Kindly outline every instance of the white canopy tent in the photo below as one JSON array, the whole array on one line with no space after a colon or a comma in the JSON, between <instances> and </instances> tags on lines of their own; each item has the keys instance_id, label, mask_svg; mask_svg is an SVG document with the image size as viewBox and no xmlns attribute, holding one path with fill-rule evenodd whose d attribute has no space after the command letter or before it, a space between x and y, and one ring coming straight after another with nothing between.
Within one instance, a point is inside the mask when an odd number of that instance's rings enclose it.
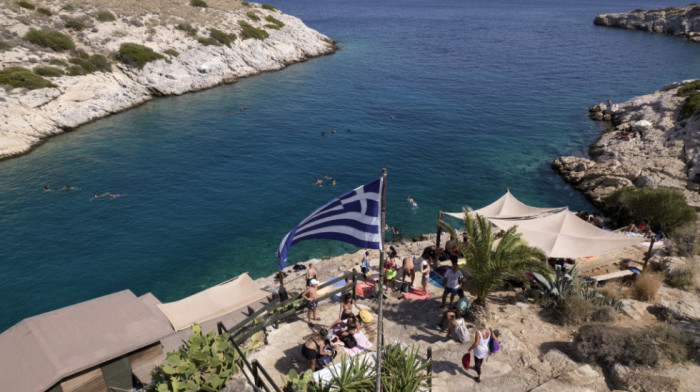
<instances>
[{"instance_id":1,"label":"white canopy tent","mask_svg":"<svg viewBox=\"0 0 700 392\"><path fill-rule=\"evenodd\" d=\"M531 246L539 248L549 257L562 258L574 258L598 255L640 243L639 237L635 238L618 233L604 230L584 221L567 209L566 210L536 218L523 220L489 219L490 222L499 228L505 230L517 225L516 231L522 234L522 238Z\"/></svg>"},{"instance_id":2,"label":"white canopy tent","mask_svg":"<svg viewBox=\"0 0 700 392\"><path fill-rule=\"evenodd\" d=\"M489 219L528 219L566 209L566 207L548 208L533 207L525 204L516 199L507 188L505 195L489 205L477 210L470 211L471 216L481 215ZM458 212L454 213L445 213L448 215L460 219L464 218L464 212Z\"/></svg>"}]
</instances>

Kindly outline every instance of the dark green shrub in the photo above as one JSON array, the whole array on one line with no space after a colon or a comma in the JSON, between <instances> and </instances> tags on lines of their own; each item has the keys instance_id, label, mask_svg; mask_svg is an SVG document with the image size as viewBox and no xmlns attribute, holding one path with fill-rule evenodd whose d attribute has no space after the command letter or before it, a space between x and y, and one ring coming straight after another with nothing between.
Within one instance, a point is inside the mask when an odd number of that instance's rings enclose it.
<instances>
[{"instance_id":1,"label":"dark green shrub","mask_svg":"<svg viewBox=\"0 0 700 392\"><path fill-rule=\"evenodd\" d=\"M643 9L635 9L635 10L631 12L633 13L640 13L647 12Z\"/></svg>"},{"instance_id":2,"label":"dark green shrub","mask_svg":"<svg viewBox=\"0 0 700 392\"><path fill-rule=\"evenodd\" d=\"M265 20L271 23L267 24L266 27L278 30L285 26L285 24L279 20L271 16L266 16Z\"/></svg>"},{"instance_id":3,"label":"dark green shrub","mask_svg":"<svg viewBox=\"0 0 700 392\"><path fill-rule=\"evenodd\" d=\"M107 10L102 10L104 11L99 11L96 16L96 19L101 22L105 22L114 21L116 20L116 16L114 14Z\"/></svg>"},{"instance_id":4,"label":"dark green shrub","mask_svg":"<svg viewBox=\"0 0 700 392\"><path fill-rule=\"evenodd\" d=\"M178 24L175 28L184 32L188 35L193 37L197 35L197 29L187 23L180 23L182 24Z\"/></svg>"},{"instance_id":5,"label":"dark green shrub","mask_svg":"<svg viewBox=\"0 0 700 392\"><path fill-rule=\"evenodd\" d=\"M78 65L72 65L74 66L69 66L67 69L67 74L70 76L77 76L84 75L86 74L85 70L82 66Z\"/></svg>"},{"instance_id":6,"label":"dark green shrub","mask_svg":"<svg viewBox=\"0 0 700 392\"><path fill-rule=\"evenodd\" d=\"M50 10L45 8L38 8L37 11L39 13L47 16L51 16L52 14Z\"/></svg>"},{"instance_id":7,"label":"dark green shrub","mask_svg":"<svg viewBox=\"0 0 700 392\"><path fill-rule=\"evenodd\" d=\"M152 49L145 46L134 43L121 43L118 55L119 59L126 64L132 66L137 66L140 70L148 62L164 58L164 56L153 51Z\"/></svg>"},{"instance_id":8,"label":"dark green shrub","mask_svg":"<svg viewBox=\"0 0 700 392\"><path fill-rule=\"evenodd\" d=\"M90 56L87 52L82 49L78 49L74 51L73 50L73 55L76 57L83 59L89 59L90 57Z\"/></svg>"},{"instance_id":9,"label":"dark green shrub","mask_svg":"<svg viewBox=\"0 0 700 392\"><path fill-rule=\"evenodd\" d=\"M246 1L242 1L242 3L241 3L243 6L250 7L250 3Z\"/></svg>"},{"instance_id":10,"label":"dark green shrub","mask_svg":"<svg viewBox=\"0 0 700 392\"><path fill-rule=\"evenodd\" d=\"M650 10L649 12L651 13L668 12L674 11L678 9L674 7L666 7L668 8Z\"/></svg>"},{"instance_id":11,"label":"dark green shrub","mask_svg":"<svg viewBox=\"0 0 700 392\"><path fill-rule=\"evenodd\" d=\"M32 4L26 1L18 1L17 4L19 6L26 9L33 10L35 9L35 6Z\"/></svg>"},{"instance_id":12,"label":"dark green shrub","mask_svg":"<svg viewBox=\"0 0 700 392\"><path fill-rule=\"evenodd\" d=\"M244 21L239 21L239 26L240 24L242 30L241 33L241 38L244 39L255 38L253 39L263 40L269 37L269 34L265 30L256 28Z\"/></svg>"},{"instance_id":13,"label":"dark green shrub","mask_svg":"<svg viewBox=\"0 0 700 392\"><path fill-rule=\"evenodd\" d=\"M269 4L266 3L261 6L264 9L272 11L277 11L277 9Z\"/></svg>"},{"instance_id":14,"label":"dark green shrub","mask_svg":"<svg viewBox=\"0 0 700 392\"><path fill-rule=\"evenodd\" d=\"M67 28L72 29L77 31L81 31L85 28L85 24L81 21L77 19L71 18L69 18L65 20L64 26Z\"/></svg>"},{"instance_id":15,"label":"dark green shrub","mask_svg":"<svg viewBox=\"0 0 700 392\"><path fill-rule=\"evenodd\" d=\"M2 51L11 48L11 45L8 43L2 40L0 40L0 51Z\"/></svg>"},{"instance_id":16,"label":"dark green shrub","mask_svg":"<svg viewBox=\"0 0 700 392\"><path fill-rule=\"evenodd\" d=\"M177 50L169 48L169 49L164 50L164 53L169 55L173 57L178 57L180 54Z\"/></svg>"},{"instance_id":17,"label":"dark green shrub","mask_svg":"<svg viewBox=\"0 0 700 392\"><path fill-rule=\"evenodd\" d=\"M648 218L650 225L655 228L659 227L665 230L667 234L672 234L675 229L686 223L695 222L697 216L694 208L688 205L682 192L676 189L668 188L645 188L625 187L614 192L604 198L601 208L605 215L609 217L615 227L621 227L633 222L639 223Z\"/></svg>"},{"instance_id":18,"label":"dark green shrub","mask_svg":"<svg viewBox=\"0 0 700 392\"><path fill-rule=\"evenodd\" d=\"M256 13L255 11L250 11L245 14L250 18L250 19L255 21L259 21L260 19Z\"/></svg>"},{"instance_id":19,"label":"dark green shrub","mask_svg":"<svg viewBox=\"0 0 700 392\"><path fill-rule=\"evenodd\" d=\"M190 0L190 5L196 7L208 8L208 4L203 0Z\"/></svg>"},{"instance_id":20,"label":"dark green shrub","mask_svg":"<svg viewBox=\"0 0 700 392\"><path fill-rule=\"evenodd\" d=\"M687 118L700 113L700 80L696 80L680 88L677 93L678 96L687 96L688 98L685 103L681 110L681 117Z\"/></svg>"},{"instance_id":21,"label":"dark green shrub","mask_svg":"<svg viewBox=\"0 0 700 392\"><path fill-rule=\"evenodd\" d=\"M697 80L690 83L689 83L678 89L677 94L679 96L689 96L691 93L696 92L700 90L700 80Z\"/></svg>"},{"instance_id":22,"label":"dark green shrub","mask_svg":"<svg viewBox=\"0 0 700 392\"><path fill-rule=\"evenodd\" d=\"M205 46L211 46L209 45L217 46L221 46L221 44L216 39L209 37L198 37L197 39L199 43Z\"/></svg>"},{"instance_id":23,"label":"dark green shrub","mask_svg":"<svg viewBox=\"0 0 700 392\"><path fill-rule=\"evenodd\" d=\"M213 28L210 31L210 37L216 40L221 44L226 45L224 46L230 47L230 44L236 39L236 35L234 34L228 34L220 30Z\"/></svg>"},{"instance_id":24,"label":"dark green shrub","mask_svg":"<svg viewBox=\"0 0 700 392\"><path fill-rule=\"evenodd\" d=\"M40 76L49 77L56 77L64 75L64 71L59 68L54 67L50 66L38 66L34 68L33 67L33 72L38 75Z\"/></svg>"},{"instance_id":25,"label":"dark green shrub","mask_svg":"<svg viewBox=\"0 0 700 392\"><path fill-rule=\"evenodd\" d=\"M68 60L72 64L79 66L84 70L83 74L87 74L92 73L98 70L97 67L92 64L88 59L78 58L75 57Z\"/></svg>"},{"instance_id":26,"label":"dark green shrub","mask_svg":"<svg viewBox=\"0 0 700 392\"><path fill-rule=\"evenodd\" d=\"M105 72L111 72L111 65L108 59L104 56L99 54L96 54L90 57L90 63L95 66L98 70Z\"/></svg>"},{"instance_id":27,"label":"dark green shrub","mask_svg":"<svg viewBox=\"0 0 700 392\"><path fill-rule=\"evenodd\" d=\"M62 6L62 10L69 12L75 11L73 5L69 4L66 4Z\"/></svg>"},{"instance_id":28,"label":"dark green shrub","mask_svg":"<svg viewBox=\"0 0 700 392\"><path fill-rule=\"evenodd\" d=\"M60 65L66 67L70 66L69 65L66 61L59 59L55 58L51 58L53 59L50 59L49 64L54 65Z\"/></svg>"},{"instance_id":29,"label":"dark green shrub","mask_svg":"<svg viewBox=\"0 0 700 392\"><path fill-rule=\"evenodd\" d=\"M690 335L669 324L662 324L655 326L638 329L626 328L613 325L603 325L594 324L581 327L575 337L574 343L578 356L585 361L608 365L618 362L625 364L637 364L651 366L655 366L666 361L677 363L690 360L694 357L697 345Z\"/></svg>"},{"instance_id":30,"label":"dark green shrub","mask_svg":"<svg viewBox=\"0 0 700 392\"><path fill-rule=\"evenodd\" d=\"M34 74L31 70L19 67L11 67L0 70L0 85L8 84L16 88L26 88L30 90L51 87L56 87L51 82L38 75Z\"/></svg>"},{"instance_id":31,"label":"dark green shrub","mask_svg":"<svg viewBox=\"0 0 700 392\"><path fill-rule=\"evenodd\" d=\"M68 36L56 30L38 30L31 28L24 36L23 39L38 45L41 46L50 48L56 51L71 50L75 49L75 45L72 39Z\"/></svg>"}]
</instances>

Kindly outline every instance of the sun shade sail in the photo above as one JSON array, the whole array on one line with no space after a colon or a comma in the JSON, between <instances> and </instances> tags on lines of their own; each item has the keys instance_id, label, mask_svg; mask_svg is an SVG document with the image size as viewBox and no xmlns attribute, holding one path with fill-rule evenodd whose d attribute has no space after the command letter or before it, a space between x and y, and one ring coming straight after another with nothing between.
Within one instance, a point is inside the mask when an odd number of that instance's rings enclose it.
<instances>
[{"instance_id":1,"label":"sun shade sail","mask_svg":"<svg viewBox=\"0 0 700 392\"><path fill-rule=\"evenodd\" d=\"M569 210L559 212L532 219L522 220L496 219L492 218L488 220L500 229L506 230L513 226L517 226L516 230L529 245L541 249L548 257L563 258L574 258L598 255L640 243L640 239L601 229L579 218Z\"/></svg>"},{"instance_id":2,"label":"sun shade sail","mask_svg":"<svg viewBox=\"0 0 700 392\"><path fill-rule=\"evenodd\" d=\"M176 331L187 328L196 323L200 323L225 314L265 298L269 293L262 289L245 273L233 279L178 301L158 305L159 309L164 313Z\"/></svg>"},{"instance_id":3,"label":"sun shade sail","mask_svg":"<svg viewBox=\"0 0 700 392\"><path fill-rule=\"evenodd\" d=\"M565 209L567 207L549 208L543 208L530 206L523 203L518 200L507 190L503 196L491 204L480 209L470 212L471 216L481 215L489 219L527 219ZM465 218L463 212L447 213L445 214L461 219Z\"/></svg>"}]
</instances>

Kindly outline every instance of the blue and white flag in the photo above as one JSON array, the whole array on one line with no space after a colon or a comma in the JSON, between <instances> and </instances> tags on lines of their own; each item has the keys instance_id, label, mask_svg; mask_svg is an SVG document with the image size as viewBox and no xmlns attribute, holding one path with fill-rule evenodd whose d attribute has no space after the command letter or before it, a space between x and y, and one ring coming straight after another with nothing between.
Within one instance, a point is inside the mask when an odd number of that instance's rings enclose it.
<instances>
[{"instance_id":1,"label":"blue and white flag","mask_svg":"<svg viewBox=\"0 0 700 392\"><path fill-rule=\"evenodd\" d=\"M300 241L310 239L328 239L346 242L362 248L382 249L380 221L382 178L348 192L317 209L303 220L282 239L276 255L280 260L280 269L284 269L284 265L290 247Z\"/></svg>"}]
</instances>

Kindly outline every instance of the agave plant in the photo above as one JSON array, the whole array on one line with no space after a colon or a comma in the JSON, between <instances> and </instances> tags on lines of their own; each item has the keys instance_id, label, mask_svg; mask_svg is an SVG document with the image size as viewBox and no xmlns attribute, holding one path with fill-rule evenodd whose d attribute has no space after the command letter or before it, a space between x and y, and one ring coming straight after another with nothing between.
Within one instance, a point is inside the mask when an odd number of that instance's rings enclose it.
<instances>
[{"instance_id":1,"label":"agave plant","mask_svg":"<svg viewBox=\"0 0 700 392\"><path fill-rule=\"evenodd\" d=\"M314 381L311 369L307 370L303 373L298 373L295 369L291 369L286 379L282 376L283 388L283 392L294 392L298 391L315 392L331 392L330 384L320 385Z\"/></svg>"},{"instance_id":2,"label":"agave plant","mask_svg":"<svg viewBox=\"0 0 700 392\"><path fill-rule=\"evenodd\" d=\"M382 391L387 392L413 392L427 389L428 380L434 377L428 375L426 370L430 365L432 360L424 362L419 358L416 350L412 348L407 348L397 344L385 347L382 357L383 359L382 376L383 380L382 387Z\"/></svg>"},{"instance_id":3,"label":"agave plant","mask_svg":"<svg viewBox=\"0 0 700 392\"><path fill-rule=\"evenodd\" d=\"M556 265L554 279L550 280L538 273L533 273L533 274L542 294L544 301L545 307L549 307L556 308L563 298L571 292L577 282L578 272L576 266L573 267L565 271L560 265Z\"/></svg>"}]
</instances>

